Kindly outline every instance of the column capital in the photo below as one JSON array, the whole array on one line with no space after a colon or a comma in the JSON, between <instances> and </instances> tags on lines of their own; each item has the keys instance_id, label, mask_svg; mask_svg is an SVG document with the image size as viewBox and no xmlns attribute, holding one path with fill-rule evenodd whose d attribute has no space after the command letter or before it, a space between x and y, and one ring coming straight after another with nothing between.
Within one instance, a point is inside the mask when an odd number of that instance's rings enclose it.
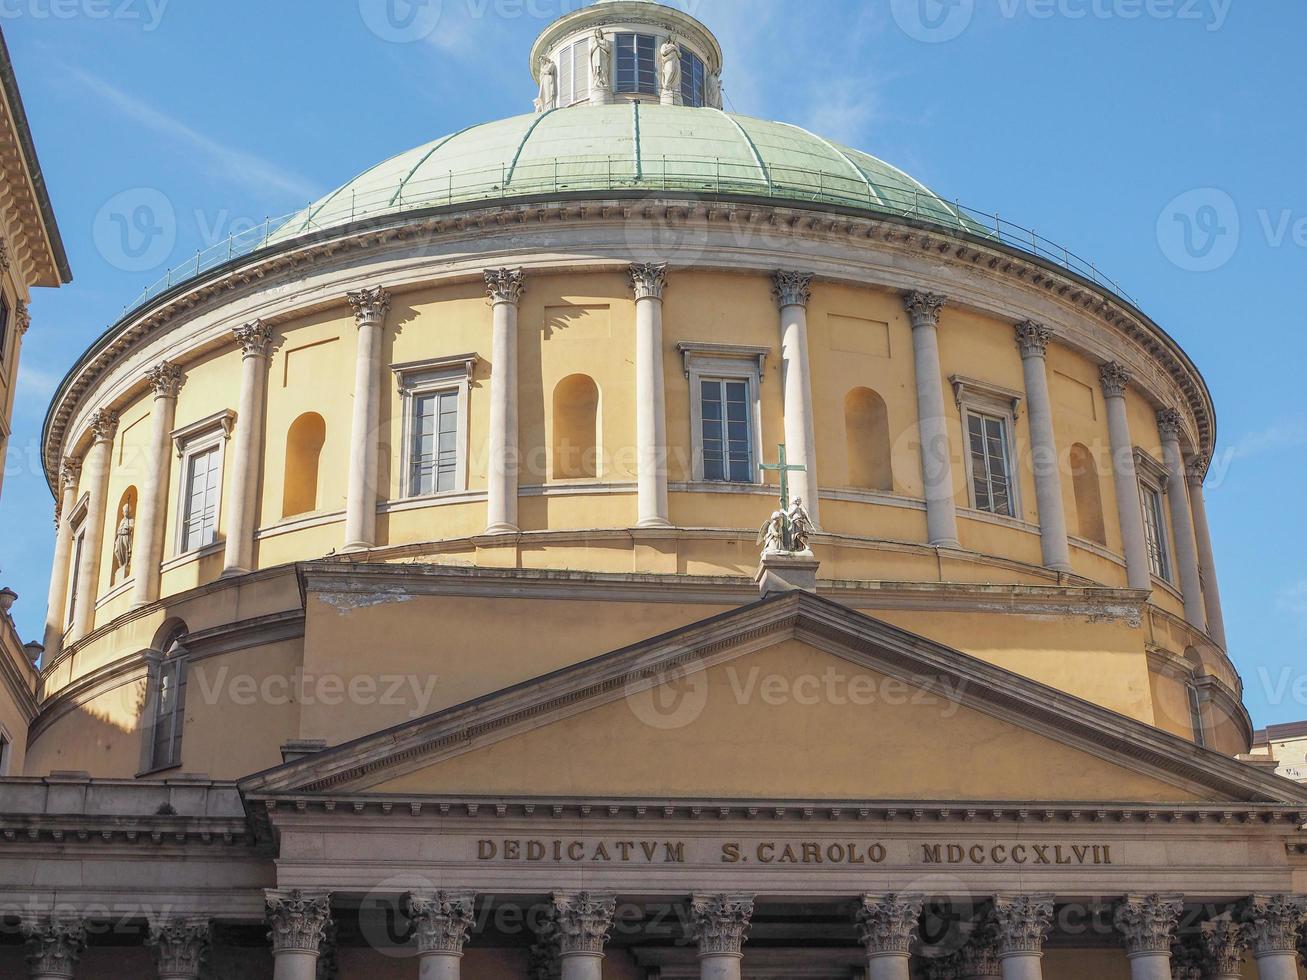
<instances>
[{"instance_id":1,"label":"column capital","mask_svg":"<svg viewBox=\"0 0 1307 980\"><path fill-rule=\"evenodd\" d=\"M724 956L741 956L744 942L747 938L754 909L754 895L736 893L732 894L696 894L691 897L690 907L693 937L697 940L701 956L719 955Z\"/></svg>"},{"instance_id":2,"label":"column capital","mask_svg":"<svg viewBox=\"0 0 1307 980\"><path fill-rule=\"evenodd\" d=\"M996 896L991 911L991 922L994 930L997 952L1000 959L1023 954L1042 954L1044 941L1051 929L1054 910L1053 897L1048 895Z\"/></svg>"},{"instance_id":3,"label":"column capital","mask_svg":"<svg viewBox=\"0 0 1307 980\"><path fill-rule=\"evenodd\" d=\"M937 327L939 320L940 314L947 302L947 298L942 295L921 291L910 291L903 295L904 306L911 319L913 328L928 327Z\"/></svg>"},{"instance_id":4,"label":"column capital","mask_svg":"<svg viewBox=\"0 0 1307 980\"><path fill-rule=\"evenodd\" d=\"M560 956L577 955L602 955L607 942L616 908L616 895L611 893L580 891L576 892L556 892L552 894L554 930Z\"/></svg>"},{"instance_id":5,"label":"column capital","mask_svg":"<svg viewBox=\"0 0 1307 980\"><path fill-rule=\"evenodd\" d=\"M266 910L271 928L269 934L274 955L281 952L301 952L319 954L331 920L330 894L325 892L304 892L298 889L270 889L265 891Z\"/></svg>"},{"instance_id":6,"label":"column capital","mask_svg":"<svg viewBox=\"0 0 1307 980\"><path fill-rule=\"evenodd\" d=\"M382 286L365 288L347 293L347 300L353 309L357 327L380 325L384 320L391 306L391 293Z\"/></svg>"},{"instance_id":7,"label":"column capital","mask_svg":"<svg viewBox=\"0 0 1307 980\"><path fill-rule=\"evenodd\" d=\"M560 980L561 974L561 966L558 954L558 948L553 936L547 936L542 938L530 948L528 963L528 974L529 980Z\"/></svg>"},{"instance_id":8,"label":"column capital","mask_svg":"<svg viewBox=\"0 0 1307 980\"><path fill-rule=\"evenodd\" d=\"M1180 411L1174 408L1167 408L1157 413L1157 424L1163 441L1178 440L1184 428L1184 418Z\"/></svg>"},{"instance_id":9,"label":"column capital","mask_svg":"<svg viewBox=\"0 0 1307 980\"><path fill-rule=\"evenodd\" d=\"M525 290L525 276L522 268L503 268L484 271L487 294L492 303L518 305Z\"/></svg>"},{"instance_id":10,"label":"column capital","mask_svg":"<svg viewBox=\"0 0 1307 980\"><path fill-rule=\"evenodd\" d=\"M56 916L25 917L19 925L26 940L28 952L27 960L32 973L39 976L72 978L78 961L86 946L87 937L85 925L80 919Z\"/></svg>"},{"instance_id":11,"label":"column capital","mask_svg":"<svg viewBox=\"0 0 1307 980\"><path fill-rule=\"evenodd\" d=\"M667 263L651 264L631 264L629 271L629 278L637 300L648 299L662 300L667 281Z\"/></svg>"},{"instance_id":12,"label":"column capital","mask_svg":"<svg viewBox=\"0 0 1307 980\"><path fill-rule=\"evenodd\" d=\"M82 468L82 461L74 457L66 456L62 458L59 473L59 481L62 488L66 490L75 488L79 479Z\"/></svg>"},{"instance_id":13,"label":"column capital","mask_svg":"<svg viewBox=\"0 0 1307 980\"><path fill-rule=\"evenodd\" d=\"M1242 976L1244 956L1248 946L1243 927L1231 919L1217 919L1202 924L1202 931L1199 937L1208 976L1220 979Z\"/></svg>"},{"instance_id":14,"label":"column capital","mask_svg":"<svg viewBox=\"0 0 1307 980\"><path fill-rule=\"evenodd\" d=\"M1238 918L1242 926L1242 934L1255 957L1284 952L1295 952L1298 944L1300 929L1307 911L1307 900L1303 896L1289 895L1263 896L1251 896L1241 907Z\"/></svg>"},{"instance_id":15,"label":"column capital","mask_svg":"<svg viewBox=\"0 0 1307 980\"><path fill-rule=\"evenodd\" d=\"M1052 334L1051 330L1043 324L1030 320L1016 324L1015 329L1017 345L1023 358L1040 357L1045 357Z\"/></svg>"},{"instance_id":16,"label":"column capital","mask_svg":"<svg viewBox=\"0 0 1307 980\"><path fill-rule=\"evenodd\" d=\"M29 330L32 320L29 306L26 302L19 300L16 306L15 318L20 337L24 336Z\"/></svg>"},{"instance_id":17,"label":"column capital","mask_svg":"<svg viewBox=\"0 0 1307 980\"><path fill-rule=\"evenodd\" d=\"M1002 968L996 944L997 938L991 926L983 926L974 932L968 943L959 950L955 957L957 963L960 980L982 980L982 978L998 978L1002 976Z\"/></svg>"},{"instance_id":18,"label":"column capital","mask_svg":"<svg viewBox=\"0 0 1307 980\"><path fill-rule=\"evenodd\" d=\"M967 976L962 970L959 959L954 955L926 961L921 970L922 980L964 980Z\"/></svg>"},{"instance_id":19,"label":"column capital","mask_svg":"<svg viewBox=\"0 0 1307 980\"><path fill-rule=\"evenodd\" d=\"M892 954L910 955L923 904L922 896L897 894L877 895L863 895L857 914L859 938L869 956Z\"/></svg>"},{"instance_id":20,"label":"column capital","mask_svg":"<svg viewBox=\"0 0 1307 980\"><path fill-rule=\"evenodd\" d=\"M795 306L806 307L811 297L811 287L813 274L794 271L778 270L773 275L773 294L780 308Z\"/></svg>"},{"instance_id":21,"label":"column capital","mask_svg":"<svg viewBox=\"0 0 1307 980\"><path fill-rule=\"evenodd\" d=\"M270 353L272 338L272 327L262 319L257 319L233 329L233 337L242 350L244 357L266 356Z\"/></svg>"},{"instance_id":22,"label":"column capital","mask_svg":"<svg viewBox=\"0 0 1307 980\"><path fill-rule=\"evenodd\" d=\"M119 417L118 413L109 409L100 409L93 414L88 423L88 427L95 442L111 442L116 434L119 422Z\"/></svg>"},{"instance_id":23,"label":"column capital","mask_svg":"<svg viewBox=\"0 0 1307 980\"><path fill-rule=\"evenodd\" d=\"M1211 456L1207 453L1196 453L1186 458L1186 473L1187 481L1193 486L1202 487L1211 463Z\"/></svg>"},{"instance_id":24,"label":"column capital","mask_svg":"<svg viewBox=\"0 0 1307 980\"><path fill-rule=\"evenodd\" d=\"M1132 379L1132 375L1126 367L1118 362L1110 362L1100 367L1100 380L1104 393L1108 397L1123 397Z\"/></svg>"},{"instance_id":25,"label":"column capital","mask_svg":"<svg viewBox=\"0 0 1307 980\"><path fill-rule=\"evenodd\" d=\"M440 890L432 892L412 892L407 895L405 901L406 912L413 921L419 954L442 953L461 955L474 921L474 909L475 893L469 890L448 891Z\"/></svg>"},{"instance_id":26,"label":"column capital","mask_svg":"<svg viewBox=\"0 0 1307 980\"><path fill-rule=\"evenodd\" d=\"M155 397L176 398L179 393L183 378L181 369L178 365L164 360L146 371L145 377Z\"/></svg>"},{"instance_id":27,"label":"column capital","mask_svg":"<svg viewBox=\"0 0 1307 980\"><path fill-rule=\"evenodd\" d=\"M1132 957L1149 953L1170 953L1180 916L1183 911L1183 898L1178 895L1149 894L1145 895L1127 895L1115 910L1114 923L1118 931L1123 935L1128 954Z\"/></svg>"},{"instance_id":28,"label":"column capital","mask_svg":"<svg viewBox=\"0 0 1307 980\"><path fill-rule=\"evenodd\" d=\"M203 918L173 917L151 920L146 943L155 949L159 977L163 980L196 980L200 975L201 967L210 947L212 939L212 929L210 921Z\"/></svg>"}]
</instances>

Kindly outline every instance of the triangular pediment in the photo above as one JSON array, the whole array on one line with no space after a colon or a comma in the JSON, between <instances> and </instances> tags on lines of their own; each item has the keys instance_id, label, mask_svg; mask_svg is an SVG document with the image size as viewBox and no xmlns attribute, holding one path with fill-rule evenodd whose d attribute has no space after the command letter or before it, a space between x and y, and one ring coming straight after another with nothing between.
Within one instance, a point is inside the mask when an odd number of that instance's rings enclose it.
<instances>
[{"instance_id":1,"label":"triangular pediment","mask_svg":"<svg viewBox=\"0 0 1307 980\"><path fill-rule=\"evenodd\" d=\"M814 596L797 594L767 600L252 777L241 785L247 795L286 794L591 798L873 800L1150 803L1241 802L1292 803L1307 800L1303 788L1148 726Z\"/></svg>"}]
</instances>

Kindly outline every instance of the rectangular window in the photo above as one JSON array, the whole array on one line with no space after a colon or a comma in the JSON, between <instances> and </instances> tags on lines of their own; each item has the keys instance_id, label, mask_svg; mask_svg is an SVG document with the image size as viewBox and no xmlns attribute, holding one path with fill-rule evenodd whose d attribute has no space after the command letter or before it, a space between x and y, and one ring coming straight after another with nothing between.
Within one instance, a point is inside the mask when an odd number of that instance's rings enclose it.
<instances>
[{"instance_id":1,"label":"rectangular window","mask_svg":"<svg viewBox=\"0 0 1307 980\"><path fill-rule=\"evenodd\" d=\"M1192 727L1195 744L1201 747L1206 747L1206 742L1202 712L1202 695L1195 683L1191 682L1187 686Z\"/></svg>"},{"instance_id":2,"label":"rectangular window","mask_svg":"<svg viewBox=\"0 0 1307 980\"><path fill-rule=\"evenodd\" d=\"M66 627L71 626L80 584L80 566L85 543L85 529L84 524L76 527L73 532L73 542L70 571L69 569L70 583L68 593L68 601L65 616Z\"/></svg>"},{"instance_id":3,"label":"rectangular window","mask_svg":"<svg viewBox=\"0 0 1307 980\"><path fill-rule=\"evenodd\" d=\"M658 95L658 80L656 46L656 39L651 35L621 33L616 35L616 92L623 93Z\"/></svg>"},{"instance_id":4,"label":"rectangular window","mask_svg":"<svg viewBox=\"0 0 1307 980\"><path fill-rule=\"evenodd\" d=\"M422 393L413 397L411 464L409 496L420 496L450 492L457 488L458 453L459 389L448 389L442 391Z\"/></svg>"},{"instance_id":5,"label":"rectangular window","mask_svg":"<svg viewBox=\"0 0 1307 980\"><path fill-rule=\"evenodd\" d=\"M687 50L682 49L682 100L684 105L694 107L704 107L706 98L706 79L704 63L698 56Z\"/></svg>"},{"instance_id":6,"label":"rectangular window","mask_svg":"<svg viewBox=\"0 0 1307 980\"><path fill-rule=\"evenodd\" d=\"M702 427L703 479L711 482L757 483L753 454L753 439L750 422L751 410L750 386L747 379L702 378L700 383Z\"/></svg>"},{"instance_id":7,"label":"rectangular window","mask_svg":"<svg viewBox=\"0 0 1307 980\"><path fill-rule=\"evenodd\" d=\"M0 777L4 777L9 775L11 748L11 743L4 733L0 732Z\"/></svg>"},{"instance_id":8,"label":"rectangular window","mask_svg":"<svg viewBox=\"0 0 1307 980\"><path fill-rule=\"evenodd\" d=\"M150 769L157 770L180 765L186 680L185 659L180 656L174 656L163 661L158 668L158 678Z\"/></svg>"},{"instance_id":9,"label":"rectangular window","mask_svg":"<svg viewBox=\"0 0 1307 980\"><path fill-rule=\"evenodd\" d=\"M1153 575L1165 581L1171 581L1171 571L1162 492L1156 487L1144 485L1140 488L1150 569Z\"/></svg>"},{"instance_id":10,"label":"rectangular window","mask_svg":"<svg viewBox=\"0 0 1307 980\"><path fill-rule=\"evenodd\" d=\"M590 93L589 38L584 38L562 49L559 54L558 86L559 90L558 106L565 107L588 101Z\"/></svg>"},{"instance_id":11,"label":"rectangular window","mask_svg":"<svg viewBox=\"0 0 1307 980\"><path fill-rule=\"evenodd\" d=\"M1015 516L1011 479L1012 475L1007 426L1007 421L1001 417L972 411L967 413L967 430L969 445L969 454L975 509L1009 517Z\"/></svg>"},{"instance_id":12,"label":"rectangular window","mask_svg":"<svg viewBox=\"0 0 1307 980\"><path fill-rule=\"evenodd\" d=\"M0 363L4 363L8 348L8 339L11 315L10 307L6 297L0 294Z\"/></svg>"},{"instance_id":13,"label":"rectangular window","mask_svg":"<svg viewBox=\"0 0 1307 980\"><path fill-rule=\"evenodd\" d=\"M216 533L221 480L221 446L214 445L194 452L186 458L184 510L183 514L180 552L187 552L202 548L216 541Z\"/></svg>"}]
</instances>

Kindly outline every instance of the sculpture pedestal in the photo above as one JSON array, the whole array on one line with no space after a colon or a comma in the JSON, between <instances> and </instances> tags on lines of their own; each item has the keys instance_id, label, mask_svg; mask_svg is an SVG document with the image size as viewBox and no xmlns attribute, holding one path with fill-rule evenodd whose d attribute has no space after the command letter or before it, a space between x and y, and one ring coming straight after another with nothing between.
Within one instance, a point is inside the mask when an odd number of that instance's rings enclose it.
<instances>
[{"instance_id":1,"label":"sculpture pedestal","mask_svg":"<svg viewBox=\"0 0 1307 980\"><path fill-rule=\"evenodd\" d=\"M820 563L811 551L793 553L783 552L764 552L755 580L763 597L773 594L797 591L816 593L817 573Z\"/></svg>"}]
</instances>

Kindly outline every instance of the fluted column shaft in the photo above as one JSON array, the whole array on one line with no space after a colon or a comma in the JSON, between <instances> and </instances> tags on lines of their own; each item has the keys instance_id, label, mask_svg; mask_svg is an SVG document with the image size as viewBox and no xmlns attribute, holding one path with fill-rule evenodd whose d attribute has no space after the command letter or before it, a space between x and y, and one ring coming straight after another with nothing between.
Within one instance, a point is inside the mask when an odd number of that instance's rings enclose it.
<instances>
[{"instance_id":1,"label":"fluted column shaft","mask_svg":"<svg viewBox=\"0 0 1307 980\"><path fill-rule=\"evenodd\" d=\"M1224 649L1228 649L1220 589L1215 563L1214 552L1206 508L1203 483L1209 460L1206 456L1191 458L1186 468L1190 503L1192 509L1198 559L1209 635Z\"/></svg>"},{"instance_id":2,"label":"fluted column shaft","mask_svg":"<svg viewBox=\"0 0 1307 980\"><path fill-rule=\"evenodd\" d=\"M1051 928L1054 908L1051 896L1017 896L1000 896L995 898L990 922L995 940L995 948L1001 964L1003 980L1042 980L1043 945Z\"/></svg>"},{"instance_id":3,"label":"fluted column shaft","mask_svg":"<svg viewBox=\"0 0 1307 980\"><path fill-rule=\"evenodd\" d=\"M1128 584L1131 589L1151 591L1153 586L1138 478L1135 462L1135 448L1129 424L1126 402L1126 393L1131 376L1121 364L1109 363L1100 370L1100 377L1104 394L1117 507L1127 567Z\"/></svg>"},{"instance_id":4,"label":"fluted column shaft","mask_svg":"<svg viewBox=\"0 0 1307 980\"><path fill-rule=\"evenodd\" d=\"M1254 896L1241 909L1242 931L1256 962L1259 980L1299 980L1297 947L1303 927L1305 902L1303 896Z\"/></svg>"},{"instance_id":5,"label":"fluted column shaft","mask_svg":"<svg viewBox=\"0 0 1307 980\"><path fill-rule=\"evenodd\" d=\"M469 891L441 891L431 892L415 892L406 897L407 914L414 924L419 960L419 980L459 980L464 947L474 920L474 894Z\"/></svg>"},{"instance_id":6,"label":"fluted column shaft","mask_svg":"<svg viewBox=\"0 0 1307 980\"><path fill-rule=\"evenodd\" d=\"M243 353L241 381L233 446L233 462L224 558L223 576L241 575L254 569L255 535L260 511L258 498L259 482L264 446L264 409L272 335L270 326L260 319L236 329L233 334Z\"/></svg>"},{"instance_id":7,"label":"fluted column shaft","mask_svg":"<svg viewBox=\"0 0 1307 980\"><path fill-rule=\"evenodd\" d=\"M170 441L175 422L176 404L181 382L181 370L175 365L165 362L150 370L147 375L153 391L150 439L147 451L146 473L140 497L136 525L137 540L133 562L134 580L132 598L133 608L155 601L159 596L171 463Z\"/></svg>"},{"instance_id":8,"label":"fluted column shaft","mask_svg":"<svg viewBox=\"0 0 1307 980\"><path fill-rule=\"evenodd\" d=\"M910 962L912 946L915 940L923 903L921 896L890 895L865 895L857 915L860 938L866 952L868 965L868 980L910 980L911 973Z\"/></svg>"},{"instance_id":9,"label":"fluted column shaft","mask_svg":"<svg viewBox=\"0 0 1307 980\"><path fill-rule=\"evenodd\" d=\"M700 969L700 980L740 980L744 946L754 910L754 896L747 894L729 893L724 894L697 894L691 897L690 909L692 934L698 945Z\"/></svg>"},{"instance_id":10,"label":"fluted column shaft","mask_svg":"<svg viewBox=\"0 0 1307 980\"><path fill-rule=\"evenodd\" d=\"M1131 980L1172 980L1172 948L1180 916L1183 911L1183 901L1179 895L1128 895L1115 911L1115 924L1123 936L1131 969Z\"/></svg>"},{"instance_id":11,"label":"fluted column shaft","mask_svg":"<svg viewBox=\"0 0 1307 980\"><path fill-rule=\"evenodd\" d=\"M376 519L378 487L382 353L385 320L390 304L390 293L383 288L375 287L348 293L347 298L354 311L357 329L356 359L346 506L345 551L369 550L376 545Z\"/></svg>"},{"instance_id":12,"label":"fluted column shaft","mask_svg":"<svg viewBox=\"0 0 1307 980\"><path fill-rule=\"evenodd\" d=\"M666 264L660 265L633 265L630 273L636 299L636 374L638 527L670 527L667 478L667 450L664 365L663 356L663 293L666 286Z\"/></svg>"},{"instance_id":13,"label":"fluted column shaft","mask_svg":"<svg viewBox=\"0 0 1307 980\"><path fill-rule=\"evenodd\" d=\"M90 424L93 443L86 456L83 475L88 494L88 508L85 523L86 528L77 574L77 591L73 613L72 642L80 640L93 628L95 603L97 598L105 530L108 487L112 456L112 445L118 424L118 414L101 409L92 418Z\"/></svg>"},{"instance_id":14,"label":"fluted column shaft","mask_svg":"<svg viewBox=\"0 0 1307 980\"><path fill-rule=\"evenodd\" d=\"M55 548L48 599L47 612L43 641L44 653L47 662L57 657L61 649L67 620L67 594L70 571L73 526L72 519L81 468L81 461L65 458L61 466L59 475L60 497Z\"/></svg>"},{"instance_id":15,"label":"fluted column shaft","mask_svg":"<svg viewBox=\"0 0 1307 980\"><path fill-rule=\"evenodd\" d=\"M602 963L616 908L616 897L612 893L582 892L557 892L553 894L553 936L557 944L562 980L602 980Z\"/></svg>"},{"instance_id":16,"label":"fluted column shaft","mask_svg":"<svg viewBox=\"0 0 1307 980\"><path fill-rule=\"evenodd\" d=\"M780 271L774 275L774 294L779 308L782 358L782 378L785 438L789 461L805 466L804 470L790 473L792 497L801 499L815 525L820 524L816 446L808 336L807 308L811 295L812 275L796 272Z\"/></svg>"},{"instance_id":17,"label":"fluted column shaft","mask_svg":"<svg viewBox=\"0 0 1307 980\"><path fill-rule=\"evenodd\" d=\"M487 534L509 534L518 532L519 433L518 418L518 343L517 330L519 306L524 289L524 277L521 269L500 269L485 272L487 291L493 307L492 361L487 503Z\"/></svg>"},{"instance_id":18,"label":"fluted column shaft","mask_svg":"<svg viewBox=\"0 0 1307 980\"><path fill-rule=\"evenodd\" d=\"M954 488L953 456L946 417L941 365L938 342L938 326L940 313L946 301L943 296L914 292L905 296L905 306L911 319L918 414L918 429L927 516L929 544L938 547L959 547L957 513Z\"/></svg>"},{"instance_id":19,"label":"fluted column shaft","mask_svg":"<svg viewBox=\"0 0 1307 980\"><path fill-rule=\"evenodd\" d=\"M1179 411L1168 409L1158 414L1158 423L1165 465L1168 476L1168 498L1186 620L1196 628L1206 632L1207 623L1192 512L1189 499L1186 468L1179 441L1183 421Z\"/></svg>"},{"instance_id":20,"label":"fluted column shaft","mask_svg":"<svg viewBox=\"0 0 1307 980\"><path fill-rule=\"evenodd\" d=\"M1052 407L1047 375L1046 355L1051 333L1044 325L1028 321L1017 326L1017 342L1022 358L1032 444L1032 463L1035 481L1043 560L1046 567L1063 572L1072 572L1058 451L1054 430Z\"/></svg>"},{"instance_id":21,"label":"fluted column shaft","mask_svg":"<svg viewBox=\"0 0 1307 980\"><path fill-rule=\"evenodd\" d=\"M329 893L305 892L298 889L272 889L266 891L265 897L274 962L274 980L316 980L317 965L331 920Z\"/></svg>"}]
</instances>

